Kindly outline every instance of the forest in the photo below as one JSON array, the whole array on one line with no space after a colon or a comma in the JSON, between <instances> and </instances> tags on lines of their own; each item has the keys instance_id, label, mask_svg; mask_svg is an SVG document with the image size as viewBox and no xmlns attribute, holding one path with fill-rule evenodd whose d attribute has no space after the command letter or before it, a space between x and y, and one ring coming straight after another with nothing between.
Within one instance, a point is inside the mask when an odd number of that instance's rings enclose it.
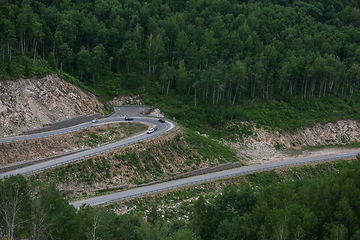
<instances>
[{"instance_id":1,"label":"forest","mask_svg":"<svg viewBox=\"0 0 360 240\"><path fill-rule=\"evenodd\" d=\"M192 106L225 104L229 106L241 104L242 100L269 99L282 100L292 97L315 99L341 95L350 98L356 93L359 85L360 39L360 17L359 2L354 0L309 0L303 1L281 0L188 0L155 0L151 1L135 0L0 0L0 46L2 57L0 72L3 76L40 75L56 69L76 78L82 86L87 86L99 95L116 96L123 90L138 89L140 85L161 95L175 94L190 101Z\"/></svg>"},{"instance_id":2,"label":"forest","mask_svg":"<svg viewBox=\"0 0 360 240\"><path fill-rule=\"evenodd\" d=\"M188 0L40 0L0 0L0 80L43 75L53 72L106 99L123 94L141 94L145 104L158 104L170 116L195 129L205 122L218 125L234 119L258 122L265 125L290 130L302 125L347 118L360 119L360 112L358 107L360 76L360 17L359 2L355 0ZM110 210L84 207L77 211L61 196L54 183L44 184L29 181L21 176L13 176L0 182L0 239L62 239L263 239L359 239L360 159L347 165L335 174L312 179L280 182L271 175L249 175L249 178L261 179L257 185L228 185L215 199L209 200L201 196L194 204L188 221L175 219L164 220L154 206L139 213L118 215Z\"/></svg>"},{"instance_id":3,"label":"forest","mask_svg":"<svg viewBox=\"0 0 360 240\"><path fill-rule=\"evenodd\" d=\"M352 161L340 161L290 169L285 177L271 171L246 175L246 180L239 184L228 184L214 197L209 198L206 194L202 194L189 205L188 219L181 218L184 214L169 215L159 211L155 201L151 207L139 206L138 210L130 214L117 215L111 207L103 208L93 208L89 206L84 206L77 210L64 199L54 183L42 183L35 181L29 181L20 175L10 177L0 182L0 238L15 239L132 239L169 239L185 240L196 239L234 240L239 239L274 239L278 240L313 239L360 240L359 218L360 214L359 202L360 196L360 157Z\"/></svg>"}]
</instances>

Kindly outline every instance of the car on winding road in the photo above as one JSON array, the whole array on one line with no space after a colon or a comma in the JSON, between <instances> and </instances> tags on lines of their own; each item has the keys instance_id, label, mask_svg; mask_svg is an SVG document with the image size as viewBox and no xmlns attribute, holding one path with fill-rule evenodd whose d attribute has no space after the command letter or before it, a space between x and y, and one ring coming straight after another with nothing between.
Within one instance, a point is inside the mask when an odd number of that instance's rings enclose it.
<instances>
[{"instance_id":1,"label":"car on winding road","mask_svg":"<svg viewBox=\"0 0 360 240\"><path fill-rule=\"evenodd\" d=\"M129 117L125 117L125 121L130 121L135 120L133 118Z\"/></svg>"},{"instance_id":2,"label":"car on winding road","mask_svg":"<svg viewBox=\"0 0 360 240\"><path fill-rule=\"evenodd\" d=\"M95 117L92 121L92 123L97 123L98 121L97 117L96 119Z\"/></svg>"},{"instance_id":3,"label":"car on winding road","mask_svg":"<svg viewBox=\"0 0 360 240\"><path fill-rule=\"evenodd\" d=\"M155 125L147 131L147 134L150 134L157 130L157 126Z\"/></svg>"},{"instance_id":4,"label":"car on winding road","mask_svg":"<svg viewBox=\"0 0 360 240\"><path fill-rule=\"evenodd\" d=\"M159 119L159 122L165 123L165 119L161 118L163 119Z\"/></svg>"}]
</instances>

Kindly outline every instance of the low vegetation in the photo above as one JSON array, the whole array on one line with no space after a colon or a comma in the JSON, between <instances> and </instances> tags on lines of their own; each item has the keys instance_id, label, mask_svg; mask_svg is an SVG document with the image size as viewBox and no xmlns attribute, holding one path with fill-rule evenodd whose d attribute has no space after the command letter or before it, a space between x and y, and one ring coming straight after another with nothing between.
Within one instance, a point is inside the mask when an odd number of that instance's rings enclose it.
<instances>
[{"instance_id":1,"label":"low vegetation","mask_svg":"<svg viewBox=\"0 0 360 240\"><path fill-rule=\"evenodd\" d=\"M358 212L360 157L351 161L339 161L260 172L171 191L125 202L127 208L121 210L121 204L117 203L101 208L82 207L77 211L61 196L54 183L29 182L22 175L12 176L0 182L0 199L1 205L0 224L1 228L0 237L31 238L38 236L50 236L55 239L72 238L81 239L101 237L103 239L227 239L345 239L357 240L360 234ZM6 221L8 216L14 216L13 221ZM130 213L118 215L126 212Z\"/></svg>"},{"instance_id":2,"label":"low vegetation","mask_svg":"<svg viewBox=\"0 0 360 240\"><path fill-rule=\"evenodd\" d=\"M290 167L244 175L234 177L190 186L138 198L117 203L110 204L106 209L115 209L120 212L125 208L130 210L126 211L129 213L135 213L150 210L154 204L163 210L158 211L160 215L164 215L165 220L173 220L176 218L188 219L191 214L193 203L197 200L199 196L204 196L205 200L211 202L219 195L221 195L225 187L230 185L238 190L246 186L250 186L256 194L262 192L265 188L272 187L276 187L285 182L304 181L317 181L321 182L325 179L331 178L337 176L340 170L351 166L351 161L340 160L338 161L328 162L309 165Z\"/></svg>"},{"instance_id":3,"label":"low vegetation","mask_svg":"<svg viewBox=\"0 0 360 240\"><path fill-rule=\"evenodd\" d=\"M321 99L303 99L289 98L285 100L275 100L257 99L254 101L244 100L240 106L229 106L225 105L217 106L207 106L197 107L193 106L192 100L185 99L180 99L169 96L154 97L146 96L152 104L157 106L169 117L174 117L182 124L194 130L208 133L212 137L234 139L234 133L240 132L246 135L252 134L251 126L240 124L237 122L252 122L258 125L281 131L294 131L298 128L312 126L317 123L324 124L330 122L334 123L339 120L346 119L360 120L360 116L359 97L350 98L339 96L326 97Z\"/></svg>"},{"instance_id":4,"label":"low vegetation","mask_svg":"<svg viewBox=\"0 0 360 240\"><path fill-rule=\"evenodd\" d=\"M114 123L100 126L86 129L79 131L56 136L9 143L4 143L0 144L0 166L4 166L6 164L52 156L73 151L79 149L92 148L118 141L122 139L130 136L138 132L145 131L147 126L137 123Z\"/></svg>"},{"instance_id":5,"label":"low vegetation","mask_svg":"<svg viewBox=\"0 0 360 240\"><path fill-rule=\"evenodd\" d=\"M214 166L228 162L237 160L232 151L215 141L209 139L187 129L178 129L173 132L161 137L132 145L76 163L71 163L65 166L39 173L30 178L34 181L56 181L60 183L59 187L66 190L71 190L75 192L74 196L80 197L94 195L96 191L127 184L132 185L146 183L175 176L179 174L210 166Z\"/></svg>"}]
</instances>

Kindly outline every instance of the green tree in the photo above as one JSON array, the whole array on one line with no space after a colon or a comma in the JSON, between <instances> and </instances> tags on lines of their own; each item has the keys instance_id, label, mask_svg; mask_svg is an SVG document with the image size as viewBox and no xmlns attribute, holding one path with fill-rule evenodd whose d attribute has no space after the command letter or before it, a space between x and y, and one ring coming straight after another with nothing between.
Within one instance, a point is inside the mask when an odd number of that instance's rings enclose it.
<instances>
[{"instance_id":1,"label":"green tree","mask_svg":"<svg viewBox=\"0 0 360 240\"><path fill-rule=\"evenodd\" d=\"M0 182L0 214L3 224L3 229L5 229L7 239L10 240L17 238L21 236L22 229L26 229L29 222L31 210L31 200L30 195L31 193L26 179L21 175L13 175Z\"/></svg>"},{"instance_id":2,"label":"green tree","mask_svg":"<svg viewBox=\"0 0 360 240\"><path fill-rule=\"evenodd\" d=\"M201 239L208 239L210 231L210 229L208 225L209 219L208 213L207 212L207 208L205 204L205 200L203 196L201 194L198 199L195 203L194 205L194 209L190 220L192 229L194 233L195 233L197 237L201 237Z\"/></svg>"},{"instance_id":3,"label":"green tree","mask_svg":"<svg viewBox=\"0 0 360 240\"><path fill-rule=\"evenodd\" d=\"M187 71L185 65L184 60L181 60L178 71L178 76L176 84L176 88L178 92L184 94L186 92L188 76L187 75Z\"/></svg>"},{"instance_id":4,"label":"green tree","mask_svg":"<svg viewBox=\"0 0 360 240\"><path fill-rule=\"evenodd\" d=\"M103 71L107 57L104 46L101 44L98 45L92 49L91 53L93 69L93 84L95 84L95 82L100 80L100 72L104 72Z\"/></svg>"},{"instance_id":5,"label":"green tree","mask_svg":"<svg viewBox=\"0 0 360 240\"><path fill-rule=\"evenodd\" d=\"M181 60L182 60L185 53L188 49L189 43L188 37L184 30L181 30L177 36L175 44L179 52L179 58L178 60L180 65Z\"/></svg>"},{"instance_id":6,"label":"green tree","mask_svg":"<svg viewBox=\"0 0 360 240\"><path fill-rule=\"evenodd\" d=\"M83 78L85 72L85 74L89 71L90 63L90 58L91 60L90 53L84 48L86 47L82 46L80 51L78 52L77 57L77 63L80 69L80 81L83 82Z\"/></svg>"},{"instance_id":7,"label":"green tree","mask_svg":"<svg viewBox=\"0 0 360 240\"><path fill-rule=\"evenodd\" d=\"M54 54L51 52L50 51L48 58L48 62L50 66L50 67L54 72L56 69L57 68Z\"/></svg>"}]
</instances>

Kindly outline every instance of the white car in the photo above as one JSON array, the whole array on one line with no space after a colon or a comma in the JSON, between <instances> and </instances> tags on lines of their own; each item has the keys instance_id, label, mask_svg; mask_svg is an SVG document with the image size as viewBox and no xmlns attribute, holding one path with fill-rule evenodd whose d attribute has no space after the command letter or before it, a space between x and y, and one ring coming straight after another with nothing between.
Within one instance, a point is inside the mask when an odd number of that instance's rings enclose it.
<instances>
[{"instance_id":1,"label":"white car","mask_svg":"<svg viewBox=\"0 0 360 240\"><path fill-rule=\"evenodd\" d=\"M98 119L96 118L92 120L92 123L97 123L98 121Z\"/></svg>"},{"instance_id":2,"label":"white car","mask_svg":"<svg viewBox=\"0 0 360 240\"><path fill-rule=\"evenodd\" d=\"M154 128L150 128L147 132L147 134L150 134L154 132L155 131Z\"/></svg>"}]
</instances>

